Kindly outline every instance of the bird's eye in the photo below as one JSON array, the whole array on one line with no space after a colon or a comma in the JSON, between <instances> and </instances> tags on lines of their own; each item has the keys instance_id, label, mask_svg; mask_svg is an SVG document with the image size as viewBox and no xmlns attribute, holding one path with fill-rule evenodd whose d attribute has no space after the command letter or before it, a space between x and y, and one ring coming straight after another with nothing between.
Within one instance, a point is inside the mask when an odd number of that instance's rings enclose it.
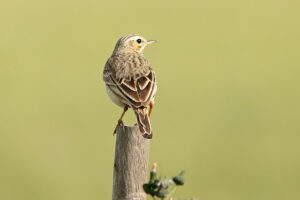
<instances>
[{"instance_id":1,"label":"bird's eye","mask_svg":"<svg viewBox=\"0 0 300 200\"><path fill-rule=\"evenodd\" d=\"M140 39L135 40L138 42L136 43L140 43L139 44L143 41Z\"/></svg>"}]
</instances>

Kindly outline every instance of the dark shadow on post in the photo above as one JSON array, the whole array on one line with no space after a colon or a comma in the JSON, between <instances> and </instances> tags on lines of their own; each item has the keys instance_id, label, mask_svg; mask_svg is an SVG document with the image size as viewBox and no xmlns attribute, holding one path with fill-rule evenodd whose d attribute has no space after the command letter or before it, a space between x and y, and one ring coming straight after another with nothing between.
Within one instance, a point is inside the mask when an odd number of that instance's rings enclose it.
<instances>
[{"instance_id":1,"label":"dark shadow on post","mask_svg":"<svg viewBox=\"0 0 300 200\"><path fill-rule=\"evenodd\" d=\"M149 156L150 144L150 139L144 139L136 126L133 127L125 126L123 127L118 127L117 130L115 153L114 167L113 178L113 189L112 200L146 200L146 195L143 189L143 184L147 182L147 172Z\"/></svg>"}]
</instances>

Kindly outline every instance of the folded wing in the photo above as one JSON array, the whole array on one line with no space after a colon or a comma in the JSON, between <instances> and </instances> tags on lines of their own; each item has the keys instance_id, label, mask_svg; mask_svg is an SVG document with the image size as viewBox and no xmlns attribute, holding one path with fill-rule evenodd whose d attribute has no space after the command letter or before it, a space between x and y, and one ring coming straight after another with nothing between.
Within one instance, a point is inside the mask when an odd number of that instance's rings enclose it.
<instances>
[{"instance_id":1,"label":"folded wing","mask_svg":"<svg viewBox=\"0 0 300 200\"><path fill-rule=\"evenodd\" d=\"M155 74L149 66L145 72L146 73L139 73L138 75L126 76L118 78L111 72L115 72L112 70L108 70L104 69L104 73L103 78L109 88L123 100L127 104L131 107L139 108L142 107L148 107L151 101L155 94L156 89L156 85ZM107 65L111 65L108 62ZM108 67L110 66L105 66Z\"/></svg>"}]
</instances>

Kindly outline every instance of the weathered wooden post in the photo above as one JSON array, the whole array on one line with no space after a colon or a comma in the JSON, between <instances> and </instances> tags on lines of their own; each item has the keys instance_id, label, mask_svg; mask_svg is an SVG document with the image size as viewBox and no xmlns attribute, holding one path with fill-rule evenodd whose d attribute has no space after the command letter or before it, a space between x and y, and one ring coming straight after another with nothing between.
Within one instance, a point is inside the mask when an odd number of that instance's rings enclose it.
<instances>
[{"instance_id":1,"label":"weathered wooden post","mask_svg":"<svg viewBox=\"0 0 300 200\"><path fill-rule=\"evenodd\" d=\"M113 180L113 189L112 200L146 200L146 195L143 189L143 184L147 182L147 172L149 156L150 144L150 140L143 137L140 133L138 127L134 126L125 126L121 127L118 127L117 130L114 165Z\"/></svg>"}]
</instances>

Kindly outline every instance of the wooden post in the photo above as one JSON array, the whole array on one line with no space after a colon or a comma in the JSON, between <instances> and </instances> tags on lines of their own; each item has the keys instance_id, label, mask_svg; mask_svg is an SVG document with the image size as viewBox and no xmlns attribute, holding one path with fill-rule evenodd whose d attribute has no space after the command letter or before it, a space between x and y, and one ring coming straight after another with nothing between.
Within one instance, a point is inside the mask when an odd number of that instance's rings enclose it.
<instances>
[{"instance_id":1,"label":"wooden post","mask_svg":"<svg viewBox=\"0 0 300 200\"><path fill-rule=\"evenodd\" d=\"M115 151L114 170L113 175L113 189L112 200L146 200L146 195L143 189L143 184L147 182L147 172L149 156L150 144L150 140L143 138L137 126L130 127L126 126L122 127L118 127L117 131Z\"/></svg>"}]
</instances>

